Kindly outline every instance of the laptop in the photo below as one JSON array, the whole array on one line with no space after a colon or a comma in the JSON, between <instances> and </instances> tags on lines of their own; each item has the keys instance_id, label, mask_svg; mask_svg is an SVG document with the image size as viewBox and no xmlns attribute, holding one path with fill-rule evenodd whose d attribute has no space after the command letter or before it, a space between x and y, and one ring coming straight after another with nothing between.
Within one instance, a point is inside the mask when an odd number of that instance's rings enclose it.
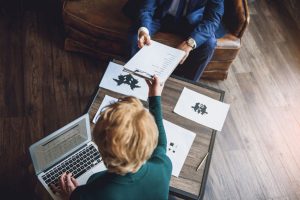
<instances>
[{"instance_id":1,"label":"laptop","mask_svg":"<svg viewBox=\"0 0 300 200\"><path fill-rule=\"evenodd\" d=\"M60 199L60 196L54 194L50 187L51 184L58 186L59 178L63 172L71 172L78 182L81 185L85 184L90 176L95 173L106 170L104 163L103 163L96 144L92 141L89 118L88 114L85 114L77 119L30 146L30 152L35 172L39 180L54 199Z\"/></svg>"}]
</instances>

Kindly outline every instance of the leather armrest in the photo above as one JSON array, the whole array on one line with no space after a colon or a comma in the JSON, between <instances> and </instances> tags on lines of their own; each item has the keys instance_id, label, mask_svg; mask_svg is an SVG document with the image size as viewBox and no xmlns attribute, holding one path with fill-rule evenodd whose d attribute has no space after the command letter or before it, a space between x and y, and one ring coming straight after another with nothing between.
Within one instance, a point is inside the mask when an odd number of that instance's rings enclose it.
<instances>
[{"instance_id":1,"label":"leather armrest","mask_svg":"<svg viewBox=\"0 0 300 200\"><path fill-rule=\"evenodd\" d=\"M232 34L239 38L241 38L249 22L250 18L247 2L247 0L225 0L224 2L225 8L225 12L223 18L223 22L225 26L229 31Z\"/></svg>"},{"instance_id":2,"label":"leather armrest","mask_svg":"<svg viewBox=\"0 0 300 200\"><path fill-rule=\"evenodd\" d=\"M217 41L217 48L235 49L239 49L241 45L241 39L231 34L227 34L221 38L220 37Z\"/></svg>"}]
</instances>

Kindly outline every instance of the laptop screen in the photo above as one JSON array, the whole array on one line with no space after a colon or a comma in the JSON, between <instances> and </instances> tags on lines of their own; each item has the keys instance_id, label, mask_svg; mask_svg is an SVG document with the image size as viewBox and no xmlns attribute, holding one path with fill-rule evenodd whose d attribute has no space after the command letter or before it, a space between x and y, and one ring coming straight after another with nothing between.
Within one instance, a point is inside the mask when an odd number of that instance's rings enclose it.
<instances>
[{"instance_id":1,"label":"laptop screen","mask_svg":"<svg viewBox=\"0 0 300 200\"><path fill-rule=\"evenodd\" d=\"M85 118L88 116L86 114L85 117L82 117L76 120L56 131L45 138L34 144L30 147L30 151L33 161L34 166L37 173L39 173L44 170L56 163L58 161L62 159L82 146L90 140L90 135L89 120Z\"/></svg>"}]
</instances>

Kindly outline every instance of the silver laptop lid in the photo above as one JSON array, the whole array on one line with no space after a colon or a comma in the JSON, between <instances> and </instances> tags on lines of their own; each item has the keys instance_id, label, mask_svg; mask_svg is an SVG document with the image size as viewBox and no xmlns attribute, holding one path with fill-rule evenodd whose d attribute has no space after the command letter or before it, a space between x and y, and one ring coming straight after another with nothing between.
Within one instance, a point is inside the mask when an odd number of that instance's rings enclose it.
<instances>
[{"instance_id":1,"label":"silver laptop lid","mask_svg":"<svg viewBox=\"0 0 300 200\"><path fill-rule=\"evenodd\" d=\"M30 146L30 152L36 174L38 174L53 165L60 160L67 156L81 147L90 141L91 141L91 137L90 128L89 117L87 113L81 117L75 120L39 141Z\"/></svg>"}]
</instances>

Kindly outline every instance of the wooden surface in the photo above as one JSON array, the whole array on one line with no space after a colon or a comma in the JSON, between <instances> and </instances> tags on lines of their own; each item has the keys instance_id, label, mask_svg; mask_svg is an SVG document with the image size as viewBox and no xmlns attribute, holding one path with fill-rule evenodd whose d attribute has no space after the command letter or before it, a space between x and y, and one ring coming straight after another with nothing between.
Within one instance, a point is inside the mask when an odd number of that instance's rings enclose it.
<instances>
[{"instance_id":1,"label":"wooden surface","mask_svg":"<svg viewBox=\"0 0 300 200\"><path fill-rule=\"evenodd\" d=\"M169 78L164 87L162 97L163 118L184 128L196 133L196 136L187 158L178 178L173 176L172 177L170 186L179 190L181 190L192 195L196 198L198 198L203 181L206 182L204 174L208 172L209 165L204 162L201 168L197 171L197 167L210 149L209 148L212 140L214 143L214 138L211 136L216 133L211 129L203 126L176 114L173 111L181 93L184 87L188 88L217 100L223 99L223 95L222 91L211 90L210 88L203 87L181 80L173 78ZM124 96L109 90L101 88L99 88L88 111L91 123L91 128L92 132L95 126L92 121L105 95L111 96L115 98L120 98ZM147 106L147 102L143 103ZM205 186L204 184L202 190Z\"/></svg>"},{"instance_id":2,"label":"wooden surface","mask_svg":"<svg viewBox=\"0 0 300 200\"><path fill-rule=\"evenodd\" d=\"M249 5L251 13L251 21L242 41L243 45L239 55L232 66L227 80L223 82L210 82L206 84L225 90L226 94L224 101L231 104L230 111L223 129L222 133L217 136L204 200L219 199L250 199L300 200L300 87L300 31L281 6L272 1L258 0Z\"/></svg>"},{"instance_id":3,"label":"wooden surface","mask_svg":"<svg viewBox=\"0 0 300 200\"><path fill-rule=\"evenodd\" d=\"M230 70L227 81L206 83L226 91L225 102L230 103L231 107L222 132L217 135L204 200L262 200L295 200L300 199L300 101L300 43L299 38L300 32L287 13L282 11L275 1L257 0L249 5L251 13L251 21L243 38L241 51ZM0 156L2 160L0 166L0 183L1 199L40 199L34 192L34 177L27 168L31 162L28 150L29 145L81 115L86 109L107 63L98 61L82 55L63 51L64 34L60 16L61 12L58 0L35 1L31 0L1 1L0 7Z\"/></svg>"},{"instance_id":4,"label":"wooden surface","mask_svg":"<svg viewBox=\"0 0 300 200\"><path fill-rule=\"evenodd\" d=\"M294 21L298 27L299 29L300 27L300 1L298 0L277 0L278 4L279 3L286 8L286 11L289 12L289 13Z\"/></svg>"}]
</instances>

